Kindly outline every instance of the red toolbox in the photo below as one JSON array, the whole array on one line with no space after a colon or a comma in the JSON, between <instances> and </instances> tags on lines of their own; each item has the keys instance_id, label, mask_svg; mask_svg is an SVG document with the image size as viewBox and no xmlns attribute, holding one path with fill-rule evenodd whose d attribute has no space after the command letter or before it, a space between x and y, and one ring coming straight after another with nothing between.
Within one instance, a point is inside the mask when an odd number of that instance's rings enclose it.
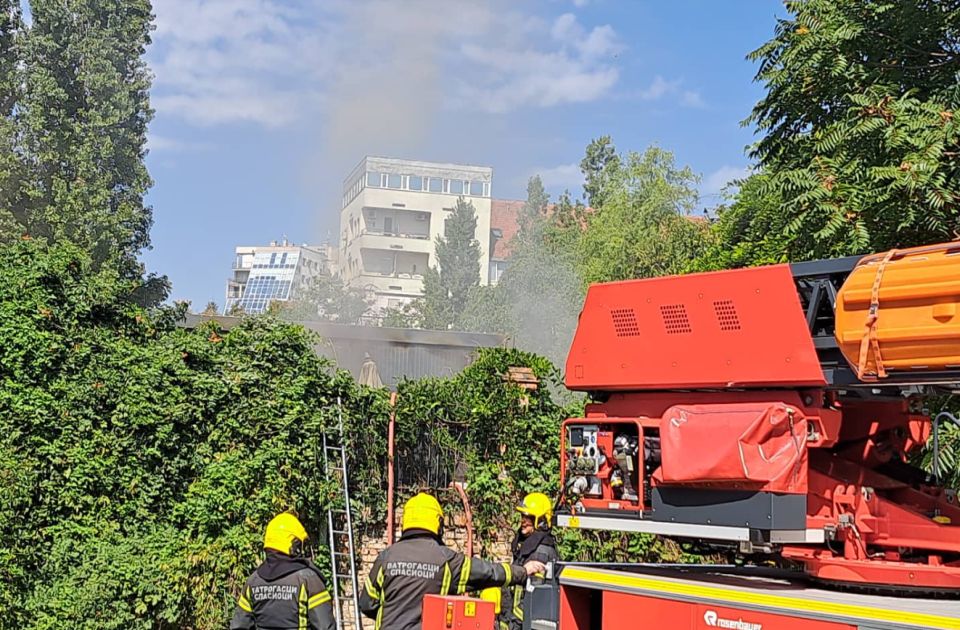
<instances>
[{"instance_id":1,"label":"red toolbox","mask_svg":"<svg viewBox=\"0 0 960 630\"><path fill-rule=\"evenodd\" d=\"M458 596L426 595L423 600L422 615L422 630L445 630L449 629L464 630L493 630L495 626L495 618L494 603L480 599Z\"/></svg>"}]
</instances>

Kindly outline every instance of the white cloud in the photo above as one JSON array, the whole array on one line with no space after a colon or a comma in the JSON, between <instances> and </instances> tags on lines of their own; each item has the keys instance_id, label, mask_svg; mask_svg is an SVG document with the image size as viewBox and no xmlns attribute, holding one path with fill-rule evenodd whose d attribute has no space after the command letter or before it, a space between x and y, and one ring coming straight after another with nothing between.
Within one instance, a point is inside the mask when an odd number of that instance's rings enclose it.
<instances>
[{"instance_id":1,"label":"white cloud","mask_svg":"<svg viewBox=\"0 0 960 630\"><path fill-rule=\"evenodd\" d=\"M750 167L740 167L728 165L724 165L706 176L703 181L701 188L701 195L706 197L719 195L725 186L735 180L744 178L750 175L751 171Z\"/></svg>"},{"instance_id":2,"label":"white cloud","mask_svg":"<svg viewBox=\"0 0 960 630\"><path fill-rule=\"evenodd\" d=\"M558 165L553 167L536 169L534 173L540 175L545 188L557 190L569 190L575 194L583 187L584 179L579 163L571 163Z\"/></svg>"},{"instance_id":3,"label":"white cloud","mask_svg":"<svg viewBox=\"0 0 960 630\"><path fill-rule=\"evenodd\" d=\"M658 100L668 94L674 93L679 87L680 81L668 81L658 74L647 88L644 88L639 91L639 97L644 100Z\"/></svg>"},{"instance_id":4,"label":"white cloud","mask_svg":"<svg viewBox=\"0 0 960 630\"><path fill-rule=\"evenodd\" d=\"M642 88L635 93L637 98L647 101L656 101L668 97L677 101L682 107L699 108L705 108L706 104L699 92L691 89L683 89L683 79L666 80L663 76L656 75L648 87Z\"/></svg>"},{"instance_id":5,"label":"white cloud","mask_svg":"<svg viewBox=\"0 0 960 630\"><path fill-rule=\"evenodd\" d=\"M147 148L152 152L189 152L205 150L211 148L208 144L183 140L160 135L151 132L148 136L147 143Z\"/></svg>"},{"instance_id":6,"label":"white cloud","mask_svg":"<svg viewBox=\"0 0 960 630\"><path fill-rule=\"evenodd\" d=\"M680 101L681 105L692 108L701 109L706 107L706 104L698 91L690 90L685 90L681 96Z\"/></svg>"},{"instance_id":7,"label":"white cloud","mask_svg":"<svg viewBox=\"0 0 960 630\"><path fill-rule=\"evenodd\" d=\"M464 3L445 0L288 0L158 0L155 45L149 56L157 78L152 101L160 114L171 114L197 125L244 122L270 127L292 124L326 106L355 108L360 99L343 98L344 88L370 99L379 92L381 112L389 107L382 99L385 89L407 91L408 109L433 111L442 106L500 112L527 107L545 107L596 100L608 94L619 78L614 56L623 48L612 25L586 27L570 12L549 21L517 11L507 0L473 0ZM359 85L364 81L382 80L385 85Z\"/></svg>"},{"instance_id":8,"label":"white cloud","mask_svg":"<svg viewBox=\"0 0 960 630\"><path fill-rule=\"evenodd\" d=\"M612 27L608 25L597 26L587 32L573 14L565 13L556 18L548 29L533 20L517 20L515 16L506 15L500 26L507 32L514 28L511 24L524 24L525 32L522 37L508 35L505 39L516 42L507 46L492 45L488 42L464 44L461 49L464 58L476 66L480 80L463 86L459 101L488 112L503 112L524 107L549 107L567 103L578 103L594 101L608 94L619 78L619 69L604 57L614 54L622 48ZM554 39L555 47L547 50L529 45L541 33Z\"/></svg>"},{"instance_id":9,"label":"white cloud","mask_svg":"<svg viewBox=\"0 0 960 630\"><path fill-rule=\"evenodd\" d=\"M156 45L150 54L151 64L157 78L152 102L160 114L172 114L198 125L232 122L250 122L277 127L296 119L318 101L318 81L329 72L326 26L311 16L319 15L319 4L312 6L317 0L308 0L303 6L281 0L161 0L155 4L157 16Z\"/></svg>"}]
</instances>

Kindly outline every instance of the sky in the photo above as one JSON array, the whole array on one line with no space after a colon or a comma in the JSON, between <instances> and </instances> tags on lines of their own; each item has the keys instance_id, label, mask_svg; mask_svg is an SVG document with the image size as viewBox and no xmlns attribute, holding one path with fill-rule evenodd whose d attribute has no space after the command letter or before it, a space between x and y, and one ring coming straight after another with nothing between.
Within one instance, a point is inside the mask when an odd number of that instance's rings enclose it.
<instances>
[{"instance_id":1,"label":"sky","mask_svg":"<svg viewBox=\"0 0 960 630\"><path fill-rule=\"evenodd\" d=\"M171 300L189 300L196 311L212 300L222 307L235 246L265 244L285 237L296 243L336 242L342 181L365 154L493 166L493 197L522 200L529 176L539 173L553 198L567 189L579 196L583 179L577 166L590 139L609 134L620 151L641 151L653 144L668 150L701 176L701 208L716 206L724 184L746 173L751 163L744 149L756 139L751 128L740 125L764 91L753 80L757 67L745 56L768 39L784 10L780 0L383 0L154 0L157 25L147 59L155 76L151 102L156 114L149 131L147 163L155 183L147 198L155 213L151 249L142 256L149 270L167 275L172 283Z\"/></svg>"}]
</instances>

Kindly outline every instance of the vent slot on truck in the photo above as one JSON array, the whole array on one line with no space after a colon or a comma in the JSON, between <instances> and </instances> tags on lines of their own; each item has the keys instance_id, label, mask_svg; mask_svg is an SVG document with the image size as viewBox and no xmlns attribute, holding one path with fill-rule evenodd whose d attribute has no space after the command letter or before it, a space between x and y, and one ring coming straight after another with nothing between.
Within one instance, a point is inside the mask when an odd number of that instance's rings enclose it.
<instances>
[{"instance_id":1,"label":"vent slot on truck","mask_svg":"<svg viewBox=\"0 0 960 630\"><path fill-rule=\"evenodd\" d=\"M692 332L692 328L690 324L685 306L682 304L673 304L671 305L661 305L660 309L665 328L667 334L683 334Z\"/></svg>"},{"instance_id":2,"label":"vent slot on truck","mask_svg":"<svg viewBox=\"0 0 960 630\"><path fill-rule=\"evenodd\" d=\"M624 337L639 336L640 332L635 312L632 308L611 309L611 316L616 333L618 337Z\"/></svg>"}]
</instances>

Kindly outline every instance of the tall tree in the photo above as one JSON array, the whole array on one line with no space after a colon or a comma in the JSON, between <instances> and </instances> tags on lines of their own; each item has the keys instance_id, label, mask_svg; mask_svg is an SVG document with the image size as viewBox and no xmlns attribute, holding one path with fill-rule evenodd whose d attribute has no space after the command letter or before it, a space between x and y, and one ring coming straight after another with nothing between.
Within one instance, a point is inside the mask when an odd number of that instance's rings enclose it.
<instances>
[{"instance_id":1,"label":"tall tree","mask_svg":"<svg viewBox=\"0 0 960 630\"><path fill-rule=\"evenodd\" d=\"M511 254L508 267L496 286L476 288L460 320L460 328L508 335L516 346L548 357L557 365L563 364L582 304L582 285L575 268L575 243L581 231L581 225L569 231L557 223L560 207L574 206L566 194L550 213L540 211L530 215L510 244ZM528 197L524 207L532 209L546 208L549 200L544 192L539 177L533 177L528 184Z\"/></svg>"},{"instance_id":2,"label":"tall tree","mask_svg":"<svg viewBox=\"0 0 960 630\"><path fill-rule=\"evenodd\" d=\"M605 135L591 141L586 149L584 158L581 160L580 167L585 179L584 188L584 197L589 205L596 208L604 205L609 173L608 166L612 171L619 167L620 158L610 136Z\"/></svg>"},{"instance_id":3,"label":"tall tree","mask_svg":"<svg viewBox=\"0 0 960 630\"><path fill-rule=\"evenodd\" d=\"M151 182L144 163L147 125L152 116L148 95L152 78L143 57L150 38L153 17L150 0L33 0L29 5L32 23L16 38L17 80L3 82L2 69L6 59L0 60L0 84L5 99L15 98L16 146L3 145L2 171L13 154L26 165L28 176L16 186L4 188L4 233L0 235L8 240L23 233L55 242L70 241L90 252L97 266L109 265L126 277L139 277L143 271L136 257L148 245L153 212L143 201ZM9 41L0 23L0 49ZM8 27L17 17L16 12L7 7Z\"/></svg>"},{"instance_id":4,"label":"tall tree","mask_svg":"<svg viewBox=\"0 0 960 630\"><path fill-rule=\"evenodd\" d=\"M465 309L471 293L479 284L480 264L480 244L476 237L477 221L476 211L472 203L460 197L450 216L445 221L444 234L436 239L436 254L437 264L424 271L424 295L413 302L406 311L414 324L422 328L435 329L448 329L456 323Z\"/></svg>"},{"instance_id":5,"label":"tall tree","mask_svg":"<svg viewBox=\"0 0 960 630\"><path fill-rule=\"evenodd\" d=\"M19 0L0 0L0 208L11 208L18 200L18 194L24 166L18 155L17 146L18 138L15 112L22 93L22 86L19 71L20 62L19 49L23 26ZM18 233L17 224L9 211L0 210L0 237L7 234L12 235Z\"/></svg>"},{"instance_id":6,"label":"tall tree","mask_svg":"<svg viewBox=\"0 0 960 630\"><path fill-rule=\"evenodd\" d=\"M632 152L621 158L610 161L604 171L603 203L586 216L586 228L578 245L578 268L580 277L587 283L667 275L684 272L704 248L707 224L689 215L698 200L696 187L699 178L687 167L678 168L671 153L652 146L642 154Z\"/></svg>"},{"instance_id":7,"label":"tall tree","mask_svg":"<svg viewBox=\"0 0 960 630\"><path fill-rule=\"evenodd\" d=\"M749 56L760 63L757 79L768 89L748 120L764 135L752 152L769 174L768 189L780 196L787 219L780 249L790 260L860 253L954 238L960 231L960 122L955 115L960 102L956 76L960 69L960 4L930 0L792 0L786 3L790 16L779 21L773 38Z\"/></svg>"},{"instance_id":8,"label":"tall tree","mask_svg":"<svg viewBox=\"0 0 960 630\"><path fill-rule=\"evenodd\" d=\"M535 175L528 180L527 191L527 198L521 210L518 218L519 230L521 237L530 232L533 231L547 211L549 201L549 197L544 188L540 175Z\"/></svg>"},{"instance_id":9,"label":"tall tree","mask_svg":"<svg viewBox=\"0 0 960 630\"><path fill-rule=\"evenodd\" d=\"M328 273L322 273L311 278L307 286L298 292L298 298L283 309L283 316L288 319L307 321L329 321L350 324L358 324L371 307L371 303L364 290L346 285L339 276Z\"/></svg>"}]
</instances>

